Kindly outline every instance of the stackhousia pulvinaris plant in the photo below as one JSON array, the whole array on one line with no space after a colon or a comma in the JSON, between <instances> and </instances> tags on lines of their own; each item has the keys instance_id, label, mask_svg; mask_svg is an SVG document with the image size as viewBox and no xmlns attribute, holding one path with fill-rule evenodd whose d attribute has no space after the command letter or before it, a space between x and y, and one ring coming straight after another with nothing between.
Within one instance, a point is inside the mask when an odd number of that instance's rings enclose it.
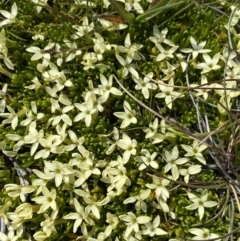
<instances>
[{"instance_id":1,"label":"stackhousia pulvinaris plant","mask_svg":"<svg viewBox=\"0 0 240 241\"><path fill-rule=\"evenodd\" d=\"M1 1L0 6L1 19L0 46L1 61L0 70L1 76L0 109L1 186L2 192L0 196L1 240L89 240L126 241L153 240L237 240L239 236L239 177L238 173L239 159L239 93L240 10L238 5L229 1L202 2L198 1L153 1L127 0L79 1L22 0L18 1Z\"/></svg>"}]
</instances>

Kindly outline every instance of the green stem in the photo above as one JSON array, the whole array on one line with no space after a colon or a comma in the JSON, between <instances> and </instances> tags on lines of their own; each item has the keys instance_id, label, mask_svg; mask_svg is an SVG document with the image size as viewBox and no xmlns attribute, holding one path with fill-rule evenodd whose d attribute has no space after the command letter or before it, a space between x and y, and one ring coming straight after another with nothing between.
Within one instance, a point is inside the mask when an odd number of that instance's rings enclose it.
<instances>
[{"instance_id":1,"label":"green stem","mask_svg":"<svg viewBox=\"0 0 240 241\"><path fill-rule=\"evenodd\" d=\"M13 75L14 74L5 69L0 65L0 73L1 73L9 77L10 79Z\"/></svg>"},{"instance_id":2,"label":"green stem","mask_svg":"<svg viewBox=\"0 0 240 241\"><path fill-rule=\"evenodd\" d=\"M226 121L221 128L218 129L214 131L202 133L194 133L193 135L196 137L209 137L214 134L220 133L222 131L230 128L239 123L239 120L238 119L236 120L227 126L227 128L225 127L228 122L229 124L230 120ZM204 141L203 139L202 143Z\"/></svg>"},{"instance_id":3,"label":"green stem","mask_svg":"<svg viewBox=\"0 0 240 241\"><path fill-rule=\"evenodd\" d=\"M66 220L62 218L59 219L54 221L55 226L56 225L60 224L67 223L67 220Z\"/></svg>"},{"instance_id":4,"label":"green stem","mask_svg":"<svg viewBox=\"0 0 240 241\"><path fill-rule=\"evenodd\" d=\"M220 184L218 181L216 182L203 182L202 181L203 185L201 185L201 182L194 182L197 184L186 183L182 181L178 181L174 180L162 175L159 173L154 169L150 167L148 167L148 170L151 170L154 174L145 173L149 176L154 176L154 175L161 178L168 180L171 182L175 183L182 186L193 188L209 189L213 189L222 188L225 186L227 186L227 183L224 181L223 180ZM219 184L215 184L215 183L219 183Z\"/></svg>"}]
</instances>

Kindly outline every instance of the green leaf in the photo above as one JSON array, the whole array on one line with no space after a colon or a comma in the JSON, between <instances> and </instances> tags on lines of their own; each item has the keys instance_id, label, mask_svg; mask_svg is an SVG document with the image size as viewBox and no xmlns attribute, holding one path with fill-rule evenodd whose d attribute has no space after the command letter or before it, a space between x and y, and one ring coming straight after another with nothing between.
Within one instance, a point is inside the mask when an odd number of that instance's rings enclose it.
<instances>
[{"instance_id":1,"label":"green leaf","mask_svg":"<svg viewBox=\"0 0 240 241\"><path fill-rule=\"evenodd\" d=\"M168 4L164 6L162 6L162 1L160 2L159 3L155 5L151 8L143 13L144 14L139 15L136 19L136 21L140 22L144 22L149 20L154 17L160 13L164 12L163 11L174 7L185 3L185 1L180 1L176 3Z\"/></svg>"},{"instance_id":2,"label":"green leaf","mask_svg":"<svg viewBox=\"0 0 240 241\"><path fill-rule=\"evenodd\" d=\"M132 23L135 19L135 18L134 14L129 12L123 7L121 3L120 3L115 0L109 0L109 1L113 6L121 17L126 21L124 22Z\"/></svg>"},{"instance_id":3,"label":"green leaf","mask_svg":"<svg viewBox=\"0 0 240 241\"><path fill-rule=\"evenodd\" d=\"M180 14L192 6L194 3L190 3L192 4L189 4L185 7L180 9L179 11L167 19L163 22L162 22L160 26L165 24L166 22L171 20L173 18Z\"/></svg>"},{"instance_id":4,"label":"green leaf","mask_svg":"<svg viewBox=\"0 0 240 241\"><path fill-rule=\"evenodd\" d=\"M153 0L150 5L150 9L153 9L166 6L167 5L175 2L178 0Z\"/></svg>"}]
</instances>

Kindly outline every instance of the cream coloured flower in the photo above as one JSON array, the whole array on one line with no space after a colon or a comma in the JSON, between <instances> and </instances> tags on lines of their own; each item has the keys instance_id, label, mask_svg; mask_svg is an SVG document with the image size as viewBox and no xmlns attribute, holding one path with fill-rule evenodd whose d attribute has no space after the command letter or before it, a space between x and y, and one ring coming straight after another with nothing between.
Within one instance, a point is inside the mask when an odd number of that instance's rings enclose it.
<instances>
[{"instance_id":1,"label":"cream coloured flower","mask_svg":"<svg viewBox=\"0 0 240 241\"><path fill-rule=\"evenodd\" d=\"M141 152L142 156L139 156L135 158L135 160L142 163L139 168L139 170L142 170L148 167L149 166L150 166L155 169L159 168L158 167L158 163L154 160L156 158L157 154L157 152L155 152L151 154L150 154L148 150L144 149L142 149Z\"/></svg>"},{"instance_id":2,"label":"cream coloured flower","mask_svg":"<svg viewBox=\"0 0 240 241\"><path fill-rule=\"evenodd\" d=\"M41 206L38 212L39 213L41 213L45 211L50 207L54 210L58 209L57 208L57 205L55 199L57 194L55 189L54 189L50 192L45 186L44 188L43 186L42 191L43 196L39 196L34 198L32 198L32 201L36 202L37 204L41 204Z\"/></svg>"},{"instance_id":3,"label":"cream coloured flower","mask_svg":"<svg viewBox=\"0 0 240 241\"><path fill-rule=\"evenodd\" d=\"M220 236L214 233L210 233L210 230L205 228L200 229L196 228L192 228L188 231L192 234L197 235L194 237L190 239L195 240L205 240L214 239L215 241L219 241L222 239L215 239L219 237Z\"/></svg>"},{"instance_id":4,"label":"cream coloured flower","mask_svg":"<svg viewBox=\"0 0 240 241\"><path fill-rule=\"evenodd\" d=\"M220 59L220 54L218 53L214 55L212 59L208 54L203 54L203 58L205 61L206 62L196 64L195 67L195 68L199 69L203 69L202 70L201 74L204 74L209 72L213 70L216 70L222 67L218 64L218 63Z\"/></svg>"},{"instance_id":5,"label":"cream coloured flower","mask_svg":"<svg viewBox=\"0 0 240 241\"><path fill-rule=\"evenodd\" d=\"M195 59L198 55L199 53L204 54L211 52L211 50L209 49L204 49L205 45L206 45L206 41L204 41L198 44L196 40L191 36L190 38L190 42L192 46L192 50L191 48L185 48L180 50L181 52L186 53L190 53L192 54L192 58Z\"/></svg>"},{"instance_id":6,"label":"cream coloured flower","mask_svg":"<svg viewBox=\"0 0 240 241\"><path fill-rule=\"evenodd\" d=\"M189 199L194 203L186 207L186 209L191 210L192 210L198 209L198 213L201 221L204 215L205 207L208 208L213 207L217 205L218 205L218 203L214 201L207 201L208 197L208 193L207 189L205 189L200 197L192 193L188 192L188 195Z\"/></svg>"},{"instance_id":7,"label":"cream coloured flower","mask_svg":"<svg viewBox=\"0 0 240 241\"><path fill-rule=\"evenodd\" d=\"M184 176L184 180L187 184L189 181L190 175L193 175L198 173L201 172L202 168L202 166L200 165L193 165L189 167L187 168L189 169L180 169L179 171L182 176Z\"/></svg>"},{"instance_id":8,"label":"cream coloured flower","mask_svg":"<svg viewBox=\"0 0 240 241\"><path fill-rule=\"evenodd\" d=\"M87 98L84 103L80 104L81 103L75 103L76 108L80 110L80 113L74 118L74 122L77 122L83 119L85 119L85 123L88 128L91 125L93 113L94 115L97 111L97 110L93 105L94 103L93 99L93 95L88 95Z\"/></svg>"},{"instance_id":9,"label":"cream coloured flower","mask_svg":"<svg viewBox=\"0 0 240 241\"><path fill-rule=\"evenodd\" d=\"M25 195L33 192L36 189L32 186L23 186L16 184L6 184L4 187L8 194L8 196L12 197L15 198L13 197L17 197L19 196L22 202L25 202L26 198L26 196Z\"/></svg>"},{"instance_id":10,"label":"cream coloured flower","mask_svg":"<svg viewBox=\"0 0 240 241\"><path fill-rule=\"evenodd\" d=\"M3 126L5 124L11 124L12 129L15 130L18 125L18 113L15 112L12 107L11 107L7 105L6 107L10 113L0 113L0 117L2 117L6 119L2 121Z\"/></svg>"},{"instance_id":11,"label":"cream coloured flower","mask_svg":"<svg viewBox=\"0 0 240 241\"><path fill-rule=\"evenodd\" d=\"M150 82L153 77L153 73L151 72L147 74L143 79L139 78L137 78L133 75L132 77L135 83L136 83L135 88L137 90L141 90L143 95L145 99L148 99L150 94L149 91L149 90L153 90L157 89L157 86L154 84Z\"/></svg>"},{"instance_id":12,"label":"cream coloured flower","mask_svg":"<svg viewBox=\"0 0 240 241\"><path fill-rule=\"evenodd\" d=\"M123 108L124 106L124 112L115 112L114 115L119 118L122 119L123 119L123 121L120 127L123 128L125 128L132 123L135 124L137 123L137 118L135 117L130 105L127 101L124 101Z\"/></svg>"},{"instance_id":13,"label":"cream coloured flower","mask_svg":"<svg viewBox=\"0 0 240 241\"><path fill-rule=\"evenodd\" d=\"M117 54L116 53L116 57L119 62L123 67L121 75L122 75L122 78L126 77L129 73L129 72L134 76L137 78L139 78L139 75L137 71L136 70L136 65L131 63L133 59L132 58L131 56L127 55L126 59L125 59L121 56Z\"/></svg>"},{"instance_id":14,"label":"cream coloured flower","mask_svg":"<svg viewBox=\"0 0 240 241\"><path fill-rule=\"evenodd\" d=\"M172 109L172 102L178 98L183 97L180 92L178 92L174 91L174 86L173 88L174 83L173 78L171 78L168 84L169 84L169 86L163 83L161 83L159 84L159 88L161 92L156 95L155 97L158 98L165 98L165 102L168 108L171 109Z\"/></svg>"},{"instance_id":15,"label":"cream coloured flower","mask_svg":"<svg viewBox=\"0 0 240 241\"><path fill-rule=\"evenodd\" d=\"M2 232L0 232L0 240L3 241L17 241L19 237L16 235L16 237L13 230L10 230L7 235Z\"/></svg>"},{"instance_id":16,"label":"cream coloured flower","mask_svg":"<svg viewBox=\"0 0 240 241\"><path fill-rule=\"evenodd\" d=\"M13 4L11 8L11 13L5 10L0 10L0 12L6 19L1 22L0 21L0 26L1 26L13 23L16 21L16 18L18 10L16 3L13 3Z\"/></svg>"},{"instance_id":17,"label":"cream coloured flower","mask_svg":"<svg viewBox=\"0 0 240 241\"><path fill-rule=\"evenodd\" d=\"M167 164L164 169L165 174L166 173L170 170L171 170L172 176L174 180L177 180L179 176L179 171L177 166L180 165L185 164L190 159L186 158L178 158L179 152L177 146L174 146L172 153L171 153L167 151L165 153L165 159L167 163Z\"/></svg>"},{"instance_id":18,"label":"cream coloured flower","mask_svg":"<svg viewBox=\"0 0 240 241\"><path fill-rule=\"evenodd\" d=\"M187 145L183 144L181 145L183 149L187 152L184 156L189 157L193 156L199 161L203 164L205 165L206 163L206 161L204 157L201 152L205 150L207 147L207 146L203 144L201 145L198 144L200 143L196 140L195 139L192 145L192 146Z\"/></svg>"},{"instance_id":19,"label":"cream coloured flower","mask_svg":"<svg viewBox=\"0 0 240 241\"><path fill-rule=\"evenodd\" d=\"M163 44L163 43L168 45L172 47L176 45L170 40L166 38L168 31L168 29L167 28L163 29L160 33L157 26L155 25L153 29L153 33L154 37L151 37L149 38L151 42L155 43L155 45L158 44L160 45Z\"/></svg>"},{"instance_id":20,"label":"cream coloured flower","mask_svg":"<svg viewBox=\"0 0 240 241\"><path fill-rule=\"evenodd\" d=\"M159 229L160 221L160 217L159 215L152 221L154 222L149 222L145 223L146 229L143 229L142 232L143 235L147 235L151 237L155 236L156 235L167 235L168 233L162 229L160 227Z\"/></svg>"},{"instance_id":21,"label":"cream coloured flower","mask_svg":"<svg viewBox=\"0 0 240 241\"><path fill-rule=\"evenodd\" d=\"M127 226L124 236L125 237L127 238L130 234L132 231L137 232L141 229L139 229L139 224L145 224L149 222L150 221L150 217L146 216L140 216L136 217L135 213L129 212L127 214L121 215L118 217L125 222Z\"/></svg>"},{"instance_id":22,"label":"cream coloured flower","mask_svg":"<svg viewBox=\"0 0 240 241\"><path fill-rule=\"evenodd\" d=\"M71 219L75 220L73 228L73 231L75 234L78 228L82 223L82 222L86 221L88 223L92 225L94 225L94 224L93 220L89 218L86 212L87 211L83 209L85 208L78 202L76 198L74 198L73 203L74 201L74 205L76 212L68 214L63 217L65 219Z\"/></svg>"},{"instance_id":23,"label":"cream coloured flower","mask_svg":"<svg viewBox=\"0 0 240 241\"><path fill-rule=\"evenodd\" d=\"M117 95L117 96L121 96L122 94L122 92L118 89L117 88L112 86L113 84L113 75L111 75L108 77L108 81L107 79L104 75L100 74L100 79L101 85L98 86L99 91L100 95L102 95L105 99L106 100L107 100L110 94Z\"/></svg>"},{"instance_id":24,"label":"cream coloured flower","mask_svg":"<svg viewBox=\"0 0 240 241\"><path fill-rule=\"evenodd\" d=\"M123 138L117 141L117 146L126 151L124 152L123 156L123 160L124 164L128 162L131 156L132 155L136 155L136 150L137 142L134 138L133 141L127 134L123 133L122 137Z\"/></svg>"}]
</instances>

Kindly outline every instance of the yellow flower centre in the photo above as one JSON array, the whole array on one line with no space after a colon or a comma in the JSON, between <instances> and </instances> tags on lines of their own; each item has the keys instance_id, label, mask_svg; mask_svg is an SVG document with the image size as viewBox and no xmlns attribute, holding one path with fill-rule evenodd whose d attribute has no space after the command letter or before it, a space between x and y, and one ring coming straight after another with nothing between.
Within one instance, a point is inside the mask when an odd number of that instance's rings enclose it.
<instances>
[{"instance_id":1,"label":"yellow flower centre","mask_svg":"<svg viewBox=\"0 0 240 241\"><path fill-rule=\"evenodd\" d=\"M131 146L130 146L126 149L129 151L130 151L134 148Z\"/></svg>"},{"instance_id":2,"label":"yellow flower centre","mask_svg":"<svg viewBox=\"0 0 240 241\"><path fill-rule=\"evenodd\" d=\"M209 238L209 236L207 232L204 232L203 235L204 240L205 239Z\"/></svg>"},{"instance_id":3,"label":"yellow flower centre","mask_svg":"<svg viewBox=\"0 0 240 241\"><path fill-rule=\"evenodd\" d=\"M198 150L194 148L193 150L194 154L197 154L198 152Z\"/></svg>"},{"instance_id":4,"label":"yellow flower centre","mask_svg":"<svg viewBox=\"0 0 240 241\"><path fill-rule=\"evenodd\" d=\"M128 114L127 117L129 119L131 119L133 116L130 114Z\"/></svg>"}]
</instances>

